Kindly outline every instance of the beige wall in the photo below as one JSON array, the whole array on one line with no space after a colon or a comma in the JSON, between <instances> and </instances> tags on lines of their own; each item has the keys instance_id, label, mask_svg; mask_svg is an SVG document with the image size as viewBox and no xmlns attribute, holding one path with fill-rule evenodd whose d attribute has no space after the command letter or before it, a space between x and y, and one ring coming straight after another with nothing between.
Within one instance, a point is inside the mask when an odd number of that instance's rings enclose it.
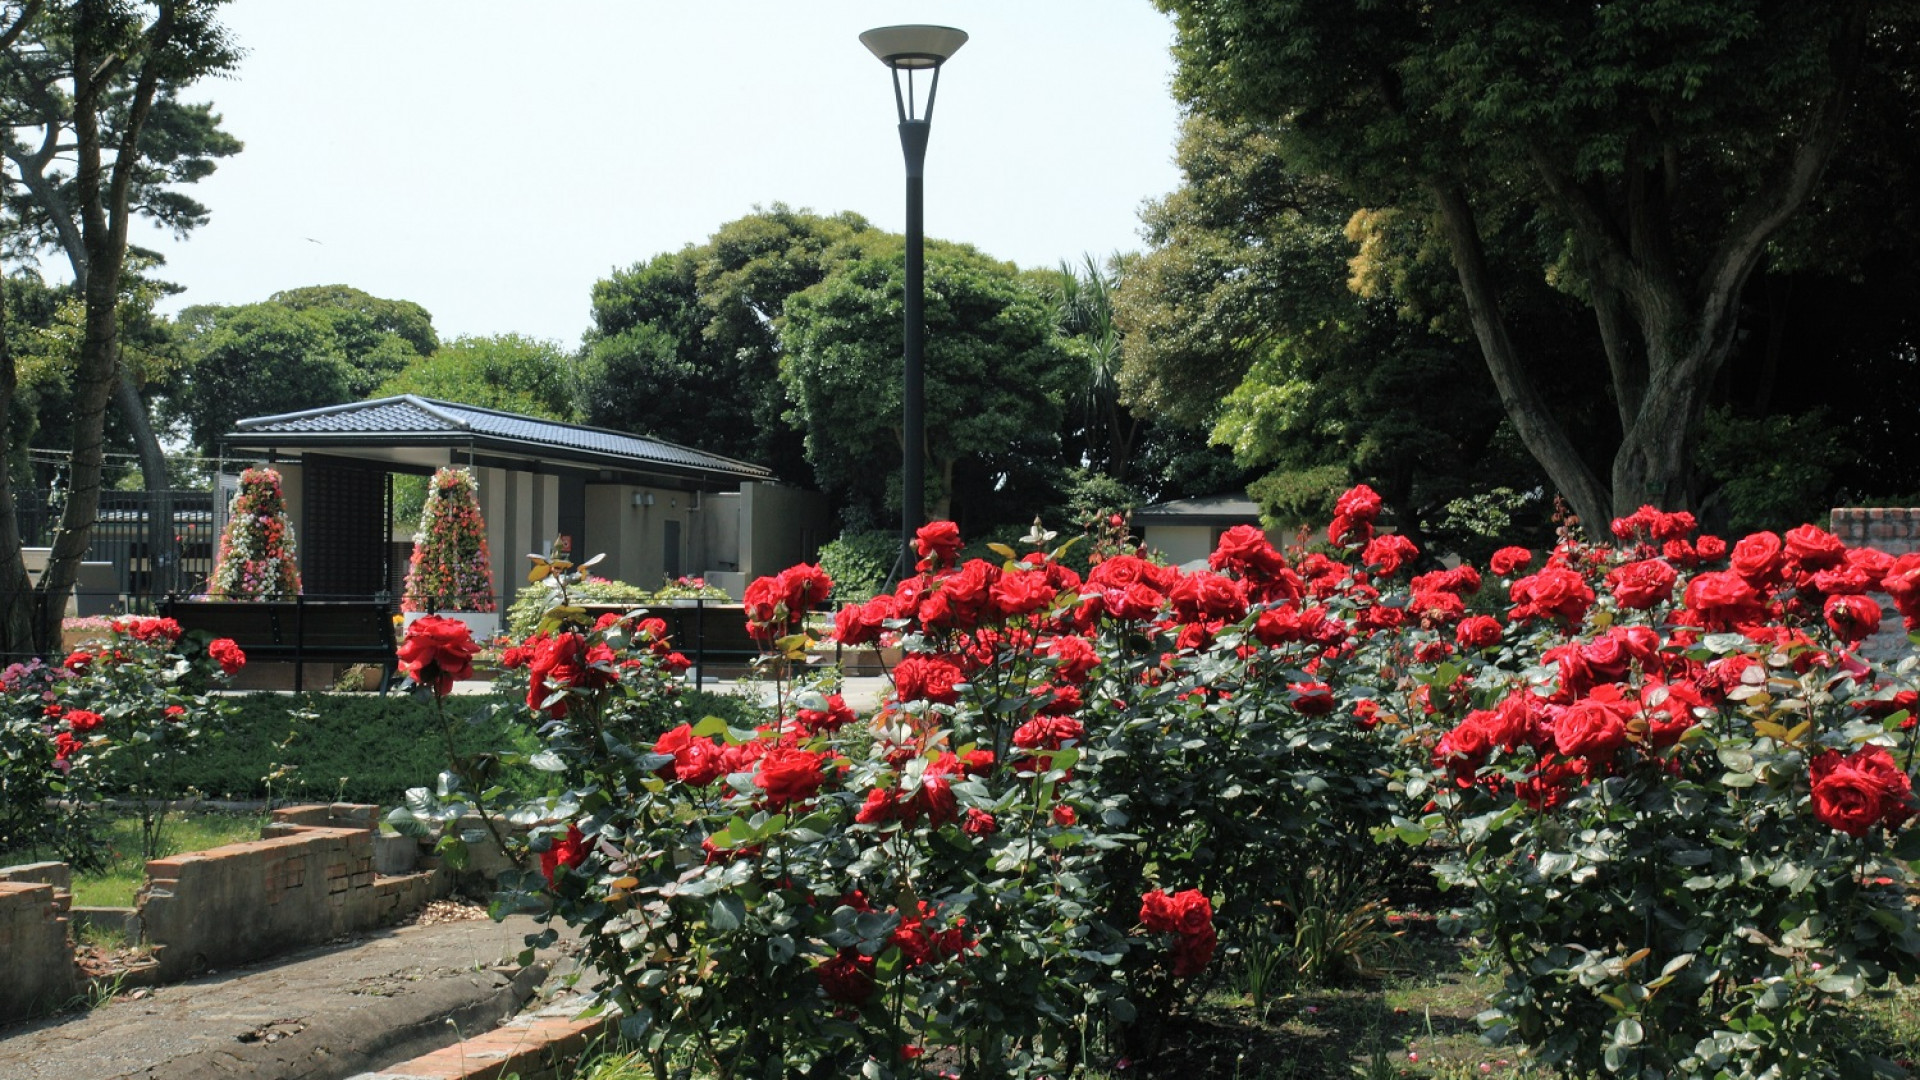
<instances>
[{"instance_id":1,"label":"beige wall","mask_svg":"<svg viewBox=\"0 0 1920 1080\"><path fill-rule=\"evenodd\" d=\"M1161 552L1171 564L1177 565L1211 556L1214 544L1214 528L1210 526L1175 526L1155 525L1142 528L1142 542L1150 548Z\"/></svg>"},{"instance_id":2,"label":"beige wall","mask_svg":"<svg viewBox=\"0 0 1920 1080\"><path fill-rule=\"evenodd\" d=\"M831 517L824 495L770 483L749 483L742 486L738 529L743 538L740 571L747 580L778 573L790 566L816 558L819 546L830 538Z\"/></svg>"}]
</instances>

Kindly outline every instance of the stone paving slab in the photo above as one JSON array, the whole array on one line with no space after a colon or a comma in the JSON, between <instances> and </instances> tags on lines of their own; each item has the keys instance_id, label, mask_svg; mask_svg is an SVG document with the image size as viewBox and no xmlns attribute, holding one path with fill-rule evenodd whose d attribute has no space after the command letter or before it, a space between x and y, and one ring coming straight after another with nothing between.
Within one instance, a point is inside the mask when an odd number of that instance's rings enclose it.
<instances>
[{"instance_id":1,"label":"stone paving slab","mask_svg":"<svg viewBox=\"0 0 1920 1080\"><path fill-rule=\"evenodd\" d=\"M519 1009L538 987L559 954L549 948L525 971L512 964L525 936L541 929L528 917L513 917L504 923L476 920L394 929L149 991L138 999L119 998L87 1012L72 1012L37 1022L0 1027L0 1079L9 1080L335 1080L414 1057L490 1029Z\"/></svg>"}]
</instances>

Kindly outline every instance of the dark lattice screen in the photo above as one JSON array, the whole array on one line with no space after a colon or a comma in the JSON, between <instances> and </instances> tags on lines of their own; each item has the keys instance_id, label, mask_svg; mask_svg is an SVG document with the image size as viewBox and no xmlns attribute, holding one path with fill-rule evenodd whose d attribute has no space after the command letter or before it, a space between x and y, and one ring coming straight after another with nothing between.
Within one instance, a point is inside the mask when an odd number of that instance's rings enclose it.
<instances>
[{"instance_id":1,"label":"dark lattice screen","mask_svg":"<svg viewBox=\"0 0 1920 1080\"><path fill-rule=\"evenodd\" d=\"M389 552L385 470L377 466L342 459L307 457L304 463L304 536L300 536L303 593L316 598L369 598L389 590L388 566Z\"/></svg>"}]
</instances>

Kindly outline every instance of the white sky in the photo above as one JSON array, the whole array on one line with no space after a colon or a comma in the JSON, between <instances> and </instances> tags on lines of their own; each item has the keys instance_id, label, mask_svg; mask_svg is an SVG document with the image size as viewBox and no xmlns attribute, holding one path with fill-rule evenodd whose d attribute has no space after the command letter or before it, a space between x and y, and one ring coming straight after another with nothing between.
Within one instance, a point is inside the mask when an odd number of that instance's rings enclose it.
<instances>
[{"instance_id":1,"label":"white sky","mask_svg":"<svg viewBox=\"0 0 1920 1080\"><path fill-rule=\"evenodd\" d=\"M338 283L426 306L442 338L513 332L575 345L590 323L590 286L613 270L707 238L718 225L777 201L823 213L854 210L887 230L903 229L904 174L889 73L856 39L866 28L913 21L958 26L972 38L943 69L926 170L927 231L1027 267L1139 248L1139 205L1176 187L1169 21L1144 0L931 0L910 4L857 0L518 0L234 0L225 19L248 54L233 78L200 83L188 98L212 101L246 149L192 189L213 219L182 243L156 232L135 239L166 254L162 276L188 289L163 307L256 302L283 288Z\"/></svg>"}]
</instances>

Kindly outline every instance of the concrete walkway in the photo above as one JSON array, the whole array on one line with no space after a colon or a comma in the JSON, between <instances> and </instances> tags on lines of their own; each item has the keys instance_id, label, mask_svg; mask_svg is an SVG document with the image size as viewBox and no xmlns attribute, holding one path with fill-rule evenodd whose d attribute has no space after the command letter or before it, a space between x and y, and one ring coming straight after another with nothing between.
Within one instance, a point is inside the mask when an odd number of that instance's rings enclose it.
<instances>
[{"instance_id":1,"label":"concrete walkway","mask_svg":"<svg viewBox=\"0 0 1920 1080\"><path fill-rule=\"evenodd\" d=\"M541 929L528 917L514 917L501 924L483 919L398 928L118 999L92 1009L0 1029L0 1078L15 1080L335 1080L415 1057L492 1028L524 1005L556 963L557 950L544 950L529 969L513 965L525 936Z\"/></svg>"}]
</instances>

